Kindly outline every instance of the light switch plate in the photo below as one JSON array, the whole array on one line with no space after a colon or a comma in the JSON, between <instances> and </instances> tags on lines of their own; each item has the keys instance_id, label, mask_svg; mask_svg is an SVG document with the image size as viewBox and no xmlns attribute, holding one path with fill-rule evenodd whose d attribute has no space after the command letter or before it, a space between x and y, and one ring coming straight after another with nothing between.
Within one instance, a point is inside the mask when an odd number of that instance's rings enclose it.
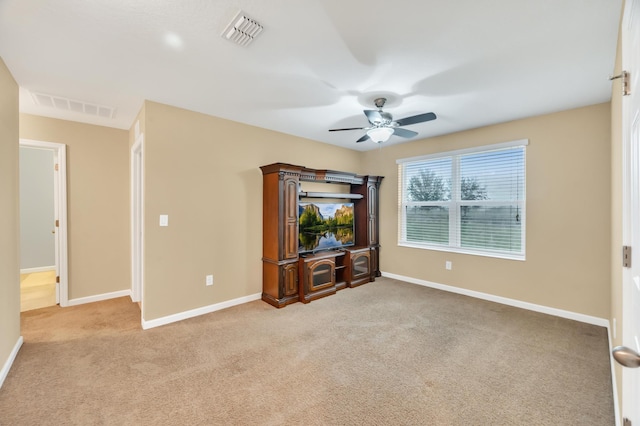
<instances>
[{"instance_id":1,"label":"light switch plate","mask_svg":"<svg viewBox=\"0 0 640 426\"><path fill-rule=\"evenodd\" d=\"M161 226L168 226L168 215L160 215L160 219L159 224Z\"/></svg>"}]
</instances>

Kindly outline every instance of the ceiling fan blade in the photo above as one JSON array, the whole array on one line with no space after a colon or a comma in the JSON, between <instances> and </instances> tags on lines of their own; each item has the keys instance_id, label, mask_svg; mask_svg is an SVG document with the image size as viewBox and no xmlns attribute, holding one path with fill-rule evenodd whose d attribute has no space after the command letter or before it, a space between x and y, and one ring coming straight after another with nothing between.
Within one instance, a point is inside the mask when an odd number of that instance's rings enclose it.
<instances>
[{"instance_id":1,"label":"ceiling fan blade","mask_svg":"<svg viewBox=\"0 0 640 426\"><path fill-rule=\"evenodd\" d=\"M361 130L366 129L362 127L358 127L356 128L347 128L333 129L329 129L330 132L337 131L354 130Z\"/></svg>"},{"instance_id":2,"label":"ceiling fan blade","mask_svg":"<svg viewBox=\"0 0 640 426\"><path fill-rule=\"evenodd\" d=\"M365 134L365 135L361 137L361 138L356 141L356 143L364 142L365 141L370 139L369 135L367 134Z\"/></svg>"},{"instance_id":3,"label":"ceiling fan blade","mask_svg":"<svg viewBox=\"0 0 640 426\"><path fill-rule=\"evenodd\" d=\"M397 128L392 129L394 130L393 134L399 136L406 138L410 138L415 136L418 134L417 132L405 129Z\"/></svg>"},{"instance_id":4,"label":"ceiling fan blade","mask_svg":"<svg viewBox=\"0 0 640 426\"><path fill-rule=\"evenodd\" d=\"M381 115L380 111L376 110L363 110L364 114L366 115L368 119L371 124L381 123L383 121L383 117Z\"/></svg>"},{"instance_id":5,"label":"ceiling fan blade","mask_svg":"<svg viewBox=\"0 0 640 426\"><path fill-rule=\"evenodd\" d=\"M433 120L437 118L437 117L434 113L430 112L431 113L426 113L408 117L395 121L400 126L404 126Z\"/></svg>"}]
</instances>

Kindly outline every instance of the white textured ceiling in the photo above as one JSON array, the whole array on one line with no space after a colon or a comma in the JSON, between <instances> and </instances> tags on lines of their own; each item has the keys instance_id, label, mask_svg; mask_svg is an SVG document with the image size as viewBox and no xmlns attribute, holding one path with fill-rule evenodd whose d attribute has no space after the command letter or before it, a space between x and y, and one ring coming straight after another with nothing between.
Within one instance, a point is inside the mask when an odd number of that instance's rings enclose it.
<instances>
[{"instance_id":1,"label":"white textured ceiling","mask_svg":"<svg viewBox=\"0 0 640 426\"><path fill-rule=\"evenodd\" d=\"M362 109L374 109L373 99L384 94L389 100L385 109L397 119L426 112L436 112L438 120L404 127L419 132L417 139L610 100L611 84L607 78L613 71L621 0L224 0L0 0L0 54L21 88L20 108L22 112L126 129L130 128L142 102L146 99L323 142L361 150L376 148L375 142L354 143L365 131L327 132L330 128L367 126ZM35 105L29 91L48 94L116 108L115 118L102 118ZM222 38L221 33L240 9L265 26L262 33L249 47L240 47ZM407 141L394 135L386 144Z\"/></svg>"}]
</instances>

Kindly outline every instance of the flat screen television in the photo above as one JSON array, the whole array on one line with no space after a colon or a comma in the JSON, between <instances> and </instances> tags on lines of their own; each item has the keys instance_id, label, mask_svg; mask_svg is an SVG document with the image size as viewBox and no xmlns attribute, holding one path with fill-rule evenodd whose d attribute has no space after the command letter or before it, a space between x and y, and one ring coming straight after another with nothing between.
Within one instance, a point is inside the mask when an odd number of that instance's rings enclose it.
<instances>
[{"instance_id":1,"label":"flat screen television","mask_svg":"<svg viewBox=\"0 0 640 426\"><path fill-rule=\"evenodd\" d=\"M299 227L299 252L303 253L334 249L354 245L355 238L354 211L354 204L350 202L337 203L323 202L300 202L298 211Z\"/></svg>"}]
</instances>

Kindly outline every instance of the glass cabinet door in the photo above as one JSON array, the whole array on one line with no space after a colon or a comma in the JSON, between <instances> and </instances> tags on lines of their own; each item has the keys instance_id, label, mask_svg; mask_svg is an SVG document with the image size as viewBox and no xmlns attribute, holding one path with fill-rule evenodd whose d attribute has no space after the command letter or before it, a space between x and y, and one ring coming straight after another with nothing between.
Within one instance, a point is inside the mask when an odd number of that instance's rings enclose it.
<instances>
[{"instance_id":1,"label":"glass cabinet door","mask_svg":"<svg viewBox=\"0 0 640 426\"><path fill-rule=\"evenodd\" d=\"M335 263L331 260L328 259L316 262L309 267L309 282L310 290L314 291L334 285L334 271Z\"/></svg>"},{"instance_id":2,"label":"glass cabinet door","mask_svg":"<svg viewBox=\"0 0 640 426\"><path fill-rule=\"evenodd\" d=\"M352 260L352 279L357 279L366 276L370 276L370 260L369 253L363 253L355 256Z\"/></svg>"}]
</instances>

